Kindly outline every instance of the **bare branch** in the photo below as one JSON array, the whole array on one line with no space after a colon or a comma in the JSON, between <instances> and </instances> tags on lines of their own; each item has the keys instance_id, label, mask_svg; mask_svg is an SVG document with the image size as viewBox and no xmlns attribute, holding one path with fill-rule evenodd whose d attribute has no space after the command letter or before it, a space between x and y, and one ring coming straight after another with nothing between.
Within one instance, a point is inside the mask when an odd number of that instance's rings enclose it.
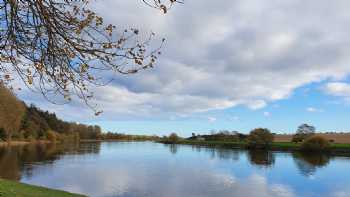
<instances>
[{"instance_id":1,"label":"bare branch","mask_svg":"<svg viewBox=\"0 0 350 197\"><path fill-rule=\"evenodd\" d=\"M88 8L89 0L62 0L58 1L50 0L0 0L0 81L8 85L17 75L30 89L41 92L44 97L53 102L57 96L63 97L66 102L70 102L73 96L77 96L81 99L98 114L95 106L90 105L89 101L93 95L89 88L93 85L104 85L109 81L98 76L102 72L115 72L123 74L133 74L144 69L152 68L161 54L160 50L165 40L163 39L157 47L153 48L151 42L156 34L151 33L148 39L140 41L139 30L134 28L118 30L116 26L109 24L105 25L102 18ZM184 3L178 0L167 0L166 4L159 0L141 0L148 5L161 10L165 13L176 3Z\"/></svg>"}]
</instances>

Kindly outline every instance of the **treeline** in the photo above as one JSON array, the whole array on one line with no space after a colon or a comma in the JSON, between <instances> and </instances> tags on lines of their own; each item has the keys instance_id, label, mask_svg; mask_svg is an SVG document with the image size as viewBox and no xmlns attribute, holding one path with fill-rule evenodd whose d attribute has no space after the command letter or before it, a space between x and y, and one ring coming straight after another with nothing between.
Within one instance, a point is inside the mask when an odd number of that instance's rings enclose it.
<instances>
[{"instance_id":1,"label":"treeline","mask_svg":"<svg viewBox=\"0 0 350 197\"><path fill-rule=\"evenodd\" d=\"M0 84L0 140L4 141L18 140L45 140L58 141L86 139L102 139L102 133L101 129L98 125L93 126L64 121L58 118L55 113L51 113L40 109L33 105L27 106L22 101L18 100L14 94L11 91Z\"/></svg>"},{"instance_id":2,"label":"treeline","mask_svg":"<svg viewBox=\"0 0 350 197\"><path fill-rule=\"evenodd\" d=\"M145 135L132 135L120 133L116 133L108 132L103 134L102 133L101 139L104 140L117 140L134 141L155 141L160 139L161 138L155 135L151 136Z\"/></svg>"},{"instance_id":3,"label":"treeline","mask_svg":"<svg viewBox=\"0 0 350 197\"><path fill-rule=\"evenodd\" d=\"M211 134L197 135L194 133L192 133L192 136L187 139L191 140L196 140L215 141L242 141L246 139L248 135L240 133L237 131L232 131L222 130L222 131L215 132L217 131L212 131Z\"/></svg>"},{"instance_id":4,"label":"treeline","mask_svg":"<svg viewBox=\"0 0 350 197\"><path fill-rule=\"evenodd\" d=\"M335 140L328 140L321 136L316 135L316 129L313 125L303 124L298 127L296 132L290 142L282 143L274 143L274 139L276 135L266 128L258 128L251 130L248 135L240 133L236 131L225 131L213 132L209 135L197 135L193 132L191 137L187 138L183 138L179 137L176 133L172 133L168 136L161 138L160 142L167 144L174 144L179 143L192 144L188 142L195 142L199 145L202 140L204 142L201 144L217 144L221 143L222 144L229 143L238 145L245 148L252 149L270 149L273 145L281 147L290 147L295 148L296 146L300 150L308 152L323 152L331 150L331 144L333 144Z\"/></svg>"},{"instance_id":5,"label":"treeline","mask_svg":"<svg viewBox=\"0 0 350 197\"><path fill-rule=\"evenodd\" d=\"M58 140L63 140L66 138L72 138L76 140L81 139L100 139L102 134L101 128L97 125L92 126L88 125L71 122L67 122L57 118L56 114L45 111L42 110L33 105L26 108L26 112L23 118L21 128L17 135L15 133L14 137L20 138L31 139L31 138L38 139L46 139L50 138L53 132L56 136Z\"/></svg>"}]
</instances>

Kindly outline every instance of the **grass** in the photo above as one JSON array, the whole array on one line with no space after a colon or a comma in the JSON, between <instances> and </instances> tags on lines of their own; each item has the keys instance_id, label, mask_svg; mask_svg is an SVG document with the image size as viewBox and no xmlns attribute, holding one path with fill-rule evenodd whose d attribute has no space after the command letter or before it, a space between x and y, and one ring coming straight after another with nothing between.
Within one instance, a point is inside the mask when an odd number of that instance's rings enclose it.
<instances>
[{"instance_id":1,"label":"grass","mask_svg":"<svg viewBox=\"0 0 350 197\"><path fill-rule=\"evenodd\" d=\"M74 194L62 191L50 189L42 187L34 186L26 184L19 183L0 179L0 197L83 197L83 195Z\"/></svg>"},{"instance_id":2,"label":"grass","mask_svg":"<svg viewBox=\"0 0 350 197\"><path fill-rule=\"evenodd\" d=\"M245 148L247 144L244 142L224 141L208 141L188 140L181 140L176 142L176 144L198 145L205 146L218 146L234 148ZM300 143L286 142L273 142L270 148L272 150L300 150L301 145ZM337 152L350 152L350 144L342 144L334 143L330 145L331 151ZM165 141L164 141L160 141L160 143L170 143Z\"/></svg>"},{"instance_id":3,"label":"grass","mask_svg":"<svg viewBox=\"0 0 350 197\"><path fill-rule=\"evenodd\" d=\"M337 148L350 149L350 144L333 144L332 143L331 148Z\"/></svg>"},{"instance_id":4,"label":"grass","mask_svg":"<svg viewBox=\"0 0 350 197\"><path fill-rule=\"evenodd\" d=\"M301 144L297 144L292 142L274 142L272 143L274 147L275 146L288 147L297 147Z\"/></svg>"},{"instance_id":5,"label":"grass","mask_svg":"<svg viewBox=\"0 0 350 197\"><path fill-rule=\"evenodd\" d=\"M302 145L300 144L298 144L290 142L273 142L272 145L272 147L276 147L287 148L298 148Z\"/></svg>"}]
</instances>

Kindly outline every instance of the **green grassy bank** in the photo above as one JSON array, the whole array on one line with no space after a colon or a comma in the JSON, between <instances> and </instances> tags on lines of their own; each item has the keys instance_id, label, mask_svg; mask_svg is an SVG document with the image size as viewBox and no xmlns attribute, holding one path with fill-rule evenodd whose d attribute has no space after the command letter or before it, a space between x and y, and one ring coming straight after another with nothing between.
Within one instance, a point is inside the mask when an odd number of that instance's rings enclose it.
<instances>
[{"instance_id":1,"label":"green grassy bank","mask_svg":"<svg viewBox=\"0 0 350 197\"><path fill-rule=\"evenodd\" d=\"M83 195L74 194L62 191L56 190L54 190L46 188L24 184L6 180L0 179L0 197L83 197Z\"/></svg>"},{"instance_id":2,"label":"green grassy bank","mask_svg":"<svg viewBox=\"0 0 350 197\"><path fill-rule=\"evenodd\" d=\"M180 140L175 143L176 144L194 145L207 146L223 147L230 148L239 148L243 149L247 148L247 143L243 142L223 141L208 141L188 140ZM273 142L269 150L282 151L297 151L301 149L301 144L294 143L290 142ZM337 144L333 143L335 144L331 144L330 149L331 152L343 152L350 153L350 144ZM172 144L171 142L167 141L157 141L160 143L168 144Z\"/></svg>"}]
</instances>

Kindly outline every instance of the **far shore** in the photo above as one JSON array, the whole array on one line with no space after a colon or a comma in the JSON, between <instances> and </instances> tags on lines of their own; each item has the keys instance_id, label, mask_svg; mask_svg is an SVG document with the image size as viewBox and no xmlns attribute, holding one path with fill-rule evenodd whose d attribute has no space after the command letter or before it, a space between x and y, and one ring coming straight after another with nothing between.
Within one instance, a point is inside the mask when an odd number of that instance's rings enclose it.
<instances>
[{"instance_id":1,"label":"far shore","mask_svg":"<svg viewBox=\"0 0 350 197\"><path fill-rule=\"evenodd\" d=\"M26 141L22 141L14 140L9 143L5 141L1 141L0 143L0 147L7 146L19 146L33 144L48 144L53 143L53 142L46 140L42 140ZM78 142L83 143L87 143L104 142L129 142L136 141L134 142L141 141L148 141L146 140L126 140L108 139L103 140L87 139L83 139ZM58 142L56 143L60 143L62 142Z\"/></svg>"},{"instance_id":2,"label":"far shore","mask_svg":"<svg viewBox=\"0 0 350 197\"><path fill-rule=\"evenodd\" d=\"M33 141L12 141L9 143L5 141L1 142L0 143L0 147L5 146L18 146L32 144L48 144L53 142L46 140L35 140Z\"/></svg>"},{"instance_id":3,"label":"far shore","mask_svg":"<svg viewBox=\"0 0 350 197\"><path fill-rule=\"evenodd\" d=\"M113 139L108 139L100 140L88 139L84 139L79 141L82 143L97 142L136 142L149 141L153 141L151 140L129 140Z\"/></svg>"},{"instance_id":4,"label":"far shore","mask_svg":"<svg viewBox=\"0 0 350 197\"><path fill-rule=\"evenodd\" d=\"M199 146L214 147L220 147L236 149L248 149L246 143L244 142L221 141L209 141L189 140L180 140L175 142L163 141L158 141L158 143L169 144L193 145ZM270 147L265 149L265 150L278 151L300 151L301 149L301 144L294 143L290 142L273 142ZM350 153L350 144L341 144L333 143L335 144L331 144L330 149L325 153Z\"/></svg>"}]
</instances>

